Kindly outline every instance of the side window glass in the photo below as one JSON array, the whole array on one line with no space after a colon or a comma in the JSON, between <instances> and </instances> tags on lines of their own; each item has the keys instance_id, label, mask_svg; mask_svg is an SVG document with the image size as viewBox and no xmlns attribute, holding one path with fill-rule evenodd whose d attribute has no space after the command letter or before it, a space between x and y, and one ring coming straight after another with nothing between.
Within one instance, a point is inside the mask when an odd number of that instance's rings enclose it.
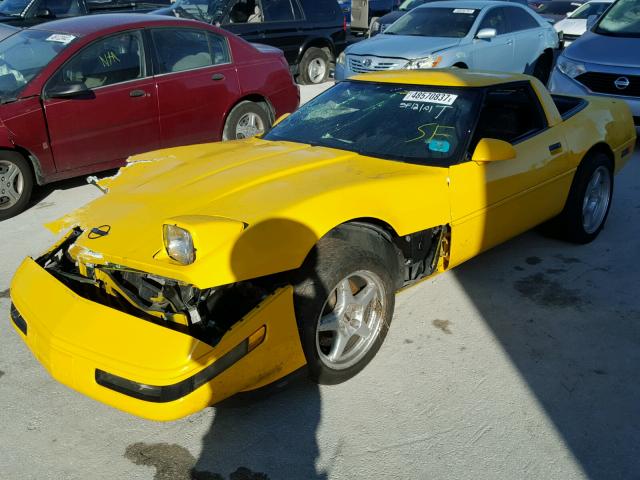
<instances>
[{"instance_id":1,"label":"side window glass","mask_svg":"<svg viewBox=\"0 0 640 480\"><path fill-rule=\"evenodd\" d=\"M213 62L213 65L216 65L230 63L231 59L227 42L225 38L215 34L209 33L208 35Z\"/></svg>"},{"instance_id":2,"label":"side window glass","mask_svg":"<svg viewBox=\"0 0 640 480\"><path fill-rule=\"evenodd\" d=\"M268 2L268 0L237 0L231 7L228 14L229 23L260 23L265 21L264 14L264 9L262 4Z\"/></svg>"},{"instance_id":3,"label":"side window glass","mask_svg":"<svg viewBox=\"0 0 640 480\"><path fill-rule=\"evenodd\" d=\"M50 10L53 15L60 18L70 16L76 16L81 15L81 12L78 0L44 0L42 3L40 8L44 8Z\"/></svg>"},{"instance_id":4,"label":"side window glass","mask_svg":"<svg viewBox=\"0 0 640 480\"><path fill-rule=\"evenodd\" d=\"M213 61L210 50L208 36L206 32L194 29L174 28L152 30L152 35L159 64L159 73L170 73L196 69L213 65Z\"/></svg>"},{"instance_id":5,"label":"side window glass","mask_svg":"<svg viewBox=\"0 0 640 480\"><path fill-rule=\"evenodd\" d=\"M539 27L538 22L528 13L524 9L513 7L508 7L507 9L509 18L513 31L518 31L530 29Z\"/></svg>"},{"instance_id":6,"label":"side window glass","mask_svg":"<svg viewBox=\"0 0 640 480\"><path fill-rule=\"evenodd\" d=\"M507 27L506 20L504 14L504 9L500 8L492 8L485 16L482 21L479 27L479 30L485 28L491 28L495 29L498 36L502 34L507 33Z\"/></svg>"},{"instance_id":7,"label":"side window glass","mask_svg":"<svg viewBox=\"0 0 640 480\"><path fill-rule=\"evenodd\" d=\"M79 52L56 73L51 81L54 86L61 86L72 83L83 82L87 88L91 89L145 77L145 66L143 44L140 32L128 32L109 37L93 43Z\"/></svg>"},{"instance_id":8,"label":"side window glass","mask_svg":"<svg viewBox=\"0 0 640 480\"><path fill-rule=\"evenodd\" d=\"M263 4L265 21L271 22L274 21L290 21L294 20L294 14L291 0L262 0L262 4Z\"/></svg>"},{"instance_id":9,"label":"side window glass","mask_svg":"<svg viewBox=\"0 0 640 480\"><path fill-rule=\"evenodd\" d=\"M547 123L538 99L529 85L519 85L515 86L501 86L487 91L482 109L479 118L473 144L474 147L481 138L493 138L513 143L546 128Z\"/></svg>"}]
</instances>

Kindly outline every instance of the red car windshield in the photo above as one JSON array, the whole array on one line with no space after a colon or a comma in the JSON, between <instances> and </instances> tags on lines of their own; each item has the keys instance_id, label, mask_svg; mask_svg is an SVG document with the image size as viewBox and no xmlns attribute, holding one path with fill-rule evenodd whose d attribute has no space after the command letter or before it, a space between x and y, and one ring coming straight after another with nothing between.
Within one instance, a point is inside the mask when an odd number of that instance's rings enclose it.
<instances>
[{"instance_id":1,"label":"red car windshield","mask_svg":"<svg viewBox=\"0 0 640 480\"><path fill-rule=\"evenodd\" d=\"M70 43L76 38L72 35L36 30L23 30L0 42L0 100L5 101L15 99L21 90Z\"/></svg>"}]
</instances>

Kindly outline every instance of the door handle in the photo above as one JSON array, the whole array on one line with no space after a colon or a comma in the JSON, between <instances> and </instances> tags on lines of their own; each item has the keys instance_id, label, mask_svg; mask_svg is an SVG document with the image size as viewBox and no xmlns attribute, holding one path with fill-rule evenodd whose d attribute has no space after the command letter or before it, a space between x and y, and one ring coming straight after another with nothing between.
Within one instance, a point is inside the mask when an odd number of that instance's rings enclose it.
<instances>
[{"instance_id":1,"label":"door handle","mask_svg":"<svg viewBox=\"0 0 640 480\"><path fill-rule=\"evenodd\" d=\"M562 146L560 142L558 142L548 146L550 153L560 153L561 150L562 152Z\"/></svg>"},{"instance_id":2,"label":"door handle","mask_svg":"<svg viewBox=\"0 0 640 480\"><path fill-rule=\"evenodd\" d=\"M212 80L217 81L224 80L225 78L226 77L222 74L218 73L214 74L211 76Z\"/></svg>"},{"instance_id":3,"label":"door handle","mask_svg":"<svg viewBox=\"0 0 640 480\"><path fill-rule=\"evenodd\" d=\"M146 95L146 91L138 89L137 89L129 92L129 96L132 97L142 97Z\"/></svg>"},{"instance_id":4,"label":"door handle","mask_svg":"<svg viewBox=\"0 0 640 480\"><path fill-rule=\"evenodd\" d=\"M507 45L512 45L513 43L513 39L512 41L511 39L506 42Z\"/></svg>"}]
</instances>

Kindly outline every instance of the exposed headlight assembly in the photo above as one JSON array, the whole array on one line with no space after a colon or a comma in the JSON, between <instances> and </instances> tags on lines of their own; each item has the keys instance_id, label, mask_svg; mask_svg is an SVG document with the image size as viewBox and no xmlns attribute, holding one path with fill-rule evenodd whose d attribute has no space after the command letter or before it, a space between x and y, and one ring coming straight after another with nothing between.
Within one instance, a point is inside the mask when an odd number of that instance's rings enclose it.
<instances>
[{"instance_id":1,"label":"exposed headlight assembly","mask_svg":"<svg viewBox=\"0 0 640 480\"><path fill-rule=\"evenodd\" d=\"M195 260L195 256L196 252L191 234L186 230L177 226L178 225L165 224L163 227L163 237L165 249L169 257L179 263L185 265L192 264Z\"/></svg>"},{"instance_id":2,"label":"exposed headlight assembly","mask_svg":"<svg viewBox=\"0 0 640 480\"><path fill-rule=\"evenodd\" d=\"M336 61L336 64L342 65L346 64L345 63L346 56L344 51L340 53Z\"/></svg>"},{"instance_id":3,"label":"exposed headlight assembly","mask_svg":"<svg viewBox=\"0 0 640 480\"><path fill-rule=\"evenodd\" d=\"M438 55L430 55L423 58L412 60L405 66L405 69L422 69L433 68L437 67L442 60L442 56Z\"/></svg>"},{"instance_id":4,"label":"exposed headlight assembly","mask_svg":"<svg viewBox=\"0 0 640 480\"><path fill-rule=\"evenodd\" d=\"M585 66L581 63L570 60L562 54L557 60L556 64L558 69L564 74L570 77L570 78L574 78L586 72Z\"/></svg>"}]
</instances>

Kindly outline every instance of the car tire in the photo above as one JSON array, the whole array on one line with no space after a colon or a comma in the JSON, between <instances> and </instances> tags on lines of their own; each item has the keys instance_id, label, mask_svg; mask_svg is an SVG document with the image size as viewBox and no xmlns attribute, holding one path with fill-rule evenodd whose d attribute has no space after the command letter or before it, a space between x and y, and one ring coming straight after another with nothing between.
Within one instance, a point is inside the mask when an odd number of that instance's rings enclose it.
<instances>
[{"instance_id":1,"label":"car tire","mask_svg":"<svg viewBox=\"0 0 640 480\"><path fill-rule=\"evenodd\" d=\"M29 202L33 188L34 180L31 168L23 156L16 152L2 152L0 155L0 220L8 219L22 212L27 206Z\"/></svg>"},{"instance_id":2,"label":"car tire","mask_svg":"<svg viewBox=\"0 0 640 480\"><path fill-rule=\"evenodd\" d=\"M302 347L307 361L309 377L319 384L338 384L350 379L363 369L373 358L384 341L393 316L397 275L400 263L394 246L380 234L358 227L340 227L321 239L297 273L300 281L294 282L294 304Z\"/></svg>"},{"instance_id":3,"label":"car tire","mask_svg":"<svg viewBox=\"0 0 640 480\"><path fill-rule=\"evenodd\" d=\"M370 37L374 36L380 32L373 33L373 24L377 21L378 21L380 17L372 17L369 23L368 34L367 33L368 38L372 38Z\"/></svg>"},{"instance_id":4,"label":"car tire","mask_svg":"<svg viewBox=\"0 0 640 480\"><path fill-rule=\"evenodd\" d=\"M551 56L547 53L543 53L535 62L532 74L537 79L546 86L549 80L551 72L552 66L552 60Z\"/></svg>"},{"instance_id":5,"label":"car tire","mask_svg":"<svg viewBox=\"0 0 640 480\"><path fill-rule=\"evenodd\" d=\"M298 78L298 82L303 85L319 84L324 82L328 79L331 65L335 61L325 48L309 47L304 53L298 67L299 73Z\"/></svg>"},{"instance_id":6,"label":"car tire","mask_svg":"<svg viewBox=\"0 0 640 480\"><path fill-rule=\"evenodd\" d=\"M272 122L269 114L263 106L258 103L250 101L243 101L233 108L227 117L223 131L222 141L233 140L252 137L256 135L266 133L271 127Z\"/></svg>"},{"instance_id":7,"label":"car tire","mask_svg":"<svg viewBox=\"0 0 640 480\"><path fill-rule=\"evenodd\" d=\"M551 231L556 236L573 243L584 244L593 241L604 227L610 208L614 185L610 159L607 155L599 152L590 154L583 160L576 171L564 209L559 216L552 220L550 225Z\"/></svg>"}]
</instances>

